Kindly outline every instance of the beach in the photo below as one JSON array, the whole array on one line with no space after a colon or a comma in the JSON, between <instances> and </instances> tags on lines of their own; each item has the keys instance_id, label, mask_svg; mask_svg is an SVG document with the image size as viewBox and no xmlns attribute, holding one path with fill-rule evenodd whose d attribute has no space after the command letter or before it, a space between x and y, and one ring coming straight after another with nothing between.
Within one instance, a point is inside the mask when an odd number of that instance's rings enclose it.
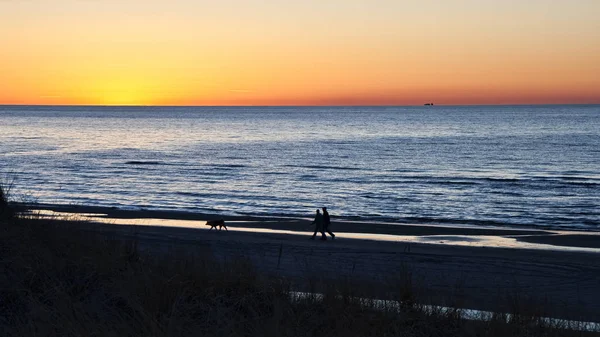
<instances>
[{"instance_id":1,"label":"beach","mask_svg":"<svg viewBox=\"0 0 600 337\"><path fill-rule=\"evenodd\" d=\"M274 217L224 217L229 230L215 231L205 225L205 220L220 218L216 215L179 212L138 211L96 207L46 206L44 212L53 211L71 215L73 219L92 221L78 223L86 231L100 232L113 239L136 238L140 250L154 254L176 251L209 253L220 260L248 259L262 274L289 277L300 291L311 290L315 282L324 286L329 282L352 281L381 287L380 297L385 299L385 289L409 278L417 292L422 291L420 298L431 304L501 312L511 310L510 303L537 307L548 317L557 317L591 322L600 317L600 263L599 236L593 233L511 228L480 228L470 227L396 224L334 219L332 229L336 234L336 240L310 240L312 229L309 219Z\"/></svg>"},{"instance_id":2,"label":"beach","mask_svg":"<svg viewBox=\"0 0 600 337\"><path fill-rule=\"evenodd\" d=\"M0 323L0 337L43 336L364 337L385 336L502 337L511 336L577 337L600 336L600 22L600 0L562 1L276 1L241 0L213 1L0 1Z\"/></svg>"}]
</instances>

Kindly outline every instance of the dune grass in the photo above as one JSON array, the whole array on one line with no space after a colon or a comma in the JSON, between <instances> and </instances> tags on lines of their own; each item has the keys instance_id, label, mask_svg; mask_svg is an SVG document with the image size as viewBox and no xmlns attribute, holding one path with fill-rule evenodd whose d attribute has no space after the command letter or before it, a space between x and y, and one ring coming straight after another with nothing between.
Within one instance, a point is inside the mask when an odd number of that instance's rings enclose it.
<instances>
[{"instance_id":1,"label":"dune grass","mask_svg":"<svg viewBox=\"0 0 600 337\"><path fill-rule=\"evenodd\" d=\"M7 184L0 182L0 220L8 220L14 217L14 212L12 208L9 203L9 197L12 184Z\"/></svg>"},{"instance_id":2,"label":"dune grass","mask_svg":"<svg viewBox=\"0 0 600 337\"><path fill-rule=\"evenodd\" d=\"M251 263L242 258L219 261L208 252L198 253L175 250L161 254L139 251L135 238L118 237L81 230L76 221L48 221L23 217L13 217L0 220L0 330L3 336L524 336L586 336L594 334L573 331L544 322L534 315L520 314L509 318L502 314L485 321L471 321L463 319L458 310L430 310L419 304L418 293L408 271L386 286L395 302L388 304L368 299L368 288L379 285L352 284L346 281L328 282L322 289L322 296L294 296L292 281L285 278L259 274Z\"/></svg>"}]
</instances>

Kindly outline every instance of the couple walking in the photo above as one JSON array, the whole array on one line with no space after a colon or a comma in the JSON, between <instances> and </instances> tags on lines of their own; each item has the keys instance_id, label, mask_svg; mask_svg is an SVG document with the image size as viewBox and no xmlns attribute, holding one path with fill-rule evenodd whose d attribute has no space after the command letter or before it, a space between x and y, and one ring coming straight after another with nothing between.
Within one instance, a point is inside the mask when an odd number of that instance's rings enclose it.
<instances>
[{"instance_id":1,"label":"couple walking","mask_svg":"<svg viewBox=\"0 0 600 337\"><path fill-rule=\"evenodd\" d=\"M323 212L322 215L319 209L316 210L315 220L311 224L315 225L315 230L313 236L310 238L314 240L318 232L320 231L322 235L320 240L327 240L327 236L326 236L325 232L329 233L332 239L335 239L335 235L330 231L329 227L331 223L329 214L326 207L322 207Z\"/></svg>"}]
</instances>

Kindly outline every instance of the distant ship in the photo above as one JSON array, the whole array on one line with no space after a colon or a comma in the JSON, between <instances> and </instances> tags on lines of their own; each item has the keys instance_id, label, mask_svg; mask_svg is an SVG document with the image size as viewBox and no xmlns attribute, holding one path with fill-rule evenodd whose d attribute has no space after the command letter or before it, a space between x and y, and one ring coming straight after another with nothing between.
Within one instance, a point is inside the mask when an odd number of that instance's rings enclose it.
<instances>
[{"instance_id":1,"label":"distant ship","mask_svg":"<svg viewBox=\"0 0 600 337\"><path fill-rule=\"evenodd\" d=\"M424 106L432 106L435 104L433 103L425 103Z\"/></svg>"}]
</instances>

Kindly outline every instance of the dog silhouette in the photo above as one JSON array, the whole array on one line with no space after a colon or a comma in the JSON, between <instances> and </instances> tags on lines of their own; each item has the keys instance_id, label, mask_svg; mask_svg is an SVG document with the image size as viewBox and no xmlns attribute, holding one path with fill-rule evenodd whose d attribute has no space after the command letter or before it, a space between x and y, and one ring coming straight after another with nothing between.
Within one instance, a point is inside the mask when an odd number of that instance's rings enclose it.
<instances>
[{"instance_id":1,"label":"dog silhouette","mask_svg":"<svg viewBox=\"0 0 600 337\"><path fill-rule=\"evenodd\" d=\"M206 226L207 225L211 227L209 230L215 229L216 231L218 225L219 229L219 232L223 227L227 232L228 230L223 219L219 219L221 220L210 220L206 222Z\"/></svg>"}]
</instances>

